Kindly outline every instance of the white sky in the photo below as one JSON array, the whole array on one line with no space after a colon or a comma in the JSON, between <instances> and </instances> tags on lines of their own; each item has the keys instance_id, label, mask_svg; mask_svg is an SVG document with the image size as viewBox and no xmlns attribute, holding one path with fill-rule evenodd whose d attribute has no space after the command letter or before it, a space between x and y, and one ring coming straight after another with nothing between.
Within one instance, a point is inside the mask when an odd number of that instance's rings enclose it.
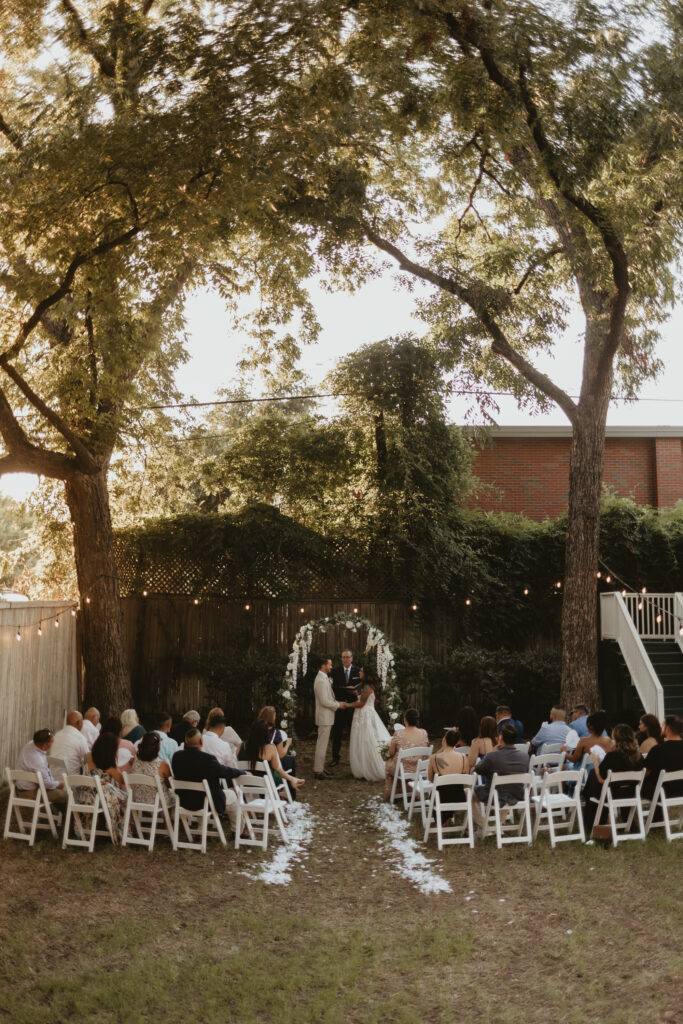
<instances>
[{"instance_id":1,"label":"white sky","mask_svg":"<svg viewBox=\"0 0 683 1024\"><path fill-rule=\"evenodd\" d=\"M323 329L319 342L303 351L302 366L315 385L319 384L338 358L369 342L410 330L419 335L425 332L424 324L412 315L415 296L397 285L391 272L354 293L329 294L319 287L313 287L312 293ZM187 308L190 360L178 372L178 384L185 397L211 402L218 388L229 386L233 379L245 340L234 332L221 300L217 295L203 292L191 296ZM683 395L679 387L683 374L683 306L679 306L666 328L658 353L666 367L658 381L648 384L643 391L642 400L631 404L614 402L608 417L609 425L683 425ZM558 384L573 394L577 392L580 379L582 349L579 340L559 343L554 358L548 357L541 366ZM496 418L500 425L536 424L541 425L564 425L567 421L559 409L531 418L528 412L518 410L513 398L498 398L500 412ZM35 483L36 477L23 474L13 474L0 478L0 491L21 500ZM452 400L450 411L453 422L462 422L466 409L466 399Z\"/></svg>"}]
</instances>

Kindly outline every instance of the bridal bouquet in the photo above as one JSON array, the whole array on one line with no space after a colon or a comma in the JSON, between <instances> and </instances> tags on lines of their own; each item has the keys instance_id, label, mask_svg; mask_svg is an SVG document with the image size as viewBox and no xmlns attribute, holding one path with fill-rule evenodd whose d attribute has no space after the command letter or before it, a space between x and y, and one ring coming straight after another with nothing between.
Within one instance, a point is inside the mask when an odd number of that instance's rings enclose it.
<instances>
[{"instance_id":1,"label":"bridal bouquet","mask_svg":"<svg viewBox=\"0 0 683 1024\"><path fill-rule=\"evenodd\" d=\"M386 761L389 756L390 741L385 741L379 745L379 749L382 759Z\"/></svg>"}]
</instances>

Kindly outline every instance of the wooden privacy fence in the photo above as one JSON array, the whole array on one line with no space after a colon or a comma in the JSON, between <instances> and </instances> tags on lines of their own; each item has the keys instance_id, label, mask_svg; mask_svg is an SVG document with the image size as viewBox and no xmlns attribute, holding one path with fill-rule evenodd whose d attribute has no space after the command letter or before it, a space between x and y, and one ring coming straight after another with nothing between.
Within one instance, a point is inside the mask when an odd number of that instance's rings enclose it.
<instances>
[{"instance_id":1,"label":"wooden privacy fence","mask_svg":"<svg viewBox=\"0 0 683 1024\"><path fill-rule=\"evenodd\" d=\"M71 604L55 601L38 602L0 602L0 734L0 770L4 776L4 766L14 767L19 751L37 729L47 727L54 731L62 727L65 711L79 706L77 663L76 618L71 615Z\"/></svg>"},{"instance_id":2,"label":"wooden privacy fence","mask_svg":"<svg viewBox=\"0 0 683 1024\"><path fill-rule=\"evenodd\" d=\"M248 719L252 709L267 695L259 691L258 679L232 679L229 670L229 653L239 651L241 659L249 649L265 650L284 657L289 653L296 633L305 622L323 618L339 612L356 613L382 630L391 644L422 650L438 659L445 658L451 645L449 636L423 629L406 602L336 601L297 601L259 600L244 602L213 597L196 604L191 597L152 595L147 597L129 596L122 600L128 654L134 697L139 713L162 709L180 715L190 708L205 708L218 701L220 693L225 691L225 679L230 678L230 713L237 719ZM364 643L364 635L353 637L342 628L316 634L313 652L339 653L342 646L353 646L357 651ZM304 688L301 709L305 715L310 709Z\"/></svg>"}]
</instances>

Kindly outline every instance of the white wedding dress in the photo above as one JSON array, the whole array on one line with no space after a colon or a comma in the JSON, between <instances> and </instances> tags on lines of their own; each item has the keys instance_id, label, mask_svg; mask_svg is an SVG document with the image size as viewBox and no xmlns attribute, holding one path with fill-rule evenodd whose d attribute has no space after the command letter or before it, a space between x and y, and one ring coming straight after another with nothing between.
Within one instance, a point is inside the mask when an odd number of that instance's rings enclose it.
<instances>
[{"instance_id":1,"label":"white wedding dress","mask_svg":"<svg viewBox=\"0 0 683 1024\"><path fill-rule=\"evenodd\" d=\"M375 709L375 695L373 691L368 697L365 705L354 710L350 737L349 752L351 772L355 778L376 782L383 781L385 774L385 763L380 750L382 744L390 742L390 735Z\"/></svg>"}]
</instances>

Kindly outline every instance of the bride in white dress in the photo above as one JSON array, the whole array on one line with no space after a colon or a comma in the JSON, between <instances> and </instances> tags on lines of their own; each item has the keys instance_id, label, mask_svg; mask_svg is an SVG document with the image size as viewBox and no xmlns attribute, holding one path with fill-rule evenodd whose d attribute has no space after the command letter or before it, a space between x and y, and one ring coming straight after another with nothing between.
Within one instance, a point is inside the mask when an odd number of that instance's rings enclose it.
<instances>
[{"instance_id":1,"label":"bride in white dress","mask_svg":"<svg viewBox=\"0 0 683 1024\"><path fill-rule=\"evenodd\" d=\"M360 677L364 684L359 700L348 706L355 707L351 729L349 751L351 772L355 778L376 782L382 781L385 776L385 764L380 749L382 745L389 742L390 736L375 708L376 678L372 670L360 668Z\"/></svg>"}]
</instances>

